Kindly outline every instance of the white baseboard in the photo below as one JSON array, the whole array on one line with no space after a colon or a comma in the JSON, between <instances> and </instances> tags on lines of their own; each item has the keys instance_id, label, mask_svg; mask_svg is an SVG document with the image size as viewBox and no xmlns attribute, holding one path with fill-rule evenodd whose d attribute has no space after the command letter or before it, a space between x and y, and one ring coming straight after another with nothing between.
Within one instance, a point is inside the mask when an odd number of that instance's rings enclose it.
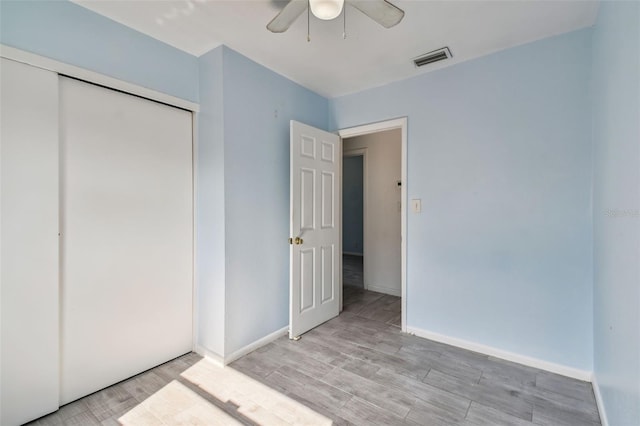
<instances>
[{"instance_id":1,"label":"white baseboard","mask_svg":"<svg viewBox=\"0 0 640 426\"><path fill-rule=\"evenodd\" d=\"M599 384L596 376L594 372L591 380L593 388L597 406L602 426L607 426L609 425L604 404L600 390Z\"/></svg>"},{"instance_id":2,"label":"white baseboard","mask_svg":"<svg viewBox=\"0 0 640 426\"><path fill-rule=\"evenodd\" d=\"M196 345L195 350L196 353L206 358L215 364L222 367L224 366L224 358L219 355L199 345Z\"/></svg>"},{"instance_id":3,"label":"white baseboard","mask_svg":"<svg viewBox=\"0 0 640 426\"><path fill-rule=\"evenodd\" d=\"M511 352L485 345L432 332L411 327L407 327L407 333L431 340L498 358L565 376L588 382L592 381L592 373L589 371L582 370L567 366Z\"/></svg>"},{"instance_id":4,"label":"white baseboard","mask_svg":"<svg viewBox=\"0 0 640 426\"><path fill-rule=\"evenodd\" d=\"M289 327L288 325L264 337L253 342L225 357L224 360L224 364L226 365L259 348L275 340L288 333Z\"/></svg>"},{"instance_id":5,"label":"white baseboard","mask_svg":"<svg viewBox=\"0 0 640 426\"><path fill-rule=\"evenodd\" d=\"M363 255L363 253L349 252L345 251L341 252L346 255L360 256L361 258Z\"/></svg>"},{"instance_id":6,"label":"white baseboard","mask_svg":"<svg viewBox=\"0 0 640 426\"><path fill-rule=\"evenodd\" d=\"M390 295L395 296L401 297L401 288L392 288L388 287L371 285L367 285L366 288L367 290Z\"/></svg>"}]
</instances>

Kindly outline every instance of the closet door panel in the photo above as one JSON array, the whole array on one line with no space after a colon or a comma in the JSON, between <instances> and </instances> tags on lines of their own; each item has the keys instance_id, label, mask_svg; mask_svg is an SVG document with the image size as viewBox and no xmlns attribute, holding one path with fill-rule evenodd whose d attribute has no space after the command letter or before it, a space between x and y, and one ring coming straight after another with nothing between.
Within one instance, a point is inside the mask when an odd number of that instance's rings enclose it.
<instances>
[{"instance_id":1,"label":"closet door panel","mask_svg":"<svg viewBox=\"0 0 640 426\"><path fill-rule=\"evenodd\" d=\"M58 75L52 72L2 58L0 63L1 93L0 121L1 197L1 263L0 267L1 301L1 347L0 424L9 426L21 424L56 410L58 405L59 346L58 299Z\"/></svg>"},{"instance_id":2,"label":"closet door panel","mask_svg":"<svg viewBox=\"0 0 640 426\"><path fill-rule=\"evenodd\" d=\"M192 120L190 112L67 78L60 77L62 263L61 320L62 346L61 401L66 403L105 387L190 351L192 347Z\"/></svg>"}]
</instances>

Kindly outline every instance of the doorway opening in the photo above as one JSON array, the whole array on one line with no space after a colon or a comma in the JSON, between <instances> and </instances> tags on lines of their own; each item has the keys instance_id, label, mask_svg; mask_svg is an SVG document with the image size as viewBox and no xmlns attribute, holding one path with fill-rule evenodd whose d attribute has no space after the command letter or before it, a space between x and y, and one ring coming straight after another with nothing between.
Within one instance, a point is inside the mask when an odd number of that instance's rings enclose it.
<instances>
[{"instance_id":1,"label":"doorway opening","mask_svg":"<svg viewBox=\"0 0 640 426\"><path fill-rule=\"evenodd\" d=\"M343 272L341 290L341 309L366 318L397 326L406 332L406 248L405 244L406 212L406 118L343 129L339 133L343 141L342 199L342 227L341 231Z\"/></svg>"},{"instance_id":2,"label":"doorway opening","mask_svg":"<svg viewBox=\"0 0 640 426\"><path fill-rule=\"evenodd\" d=\"M345 143L351 144L355 138L343 140L343 182L342 186L343 212L342 220L343 226L342 242L343 276L343 286L365 289L364 282L364 213L365 193L364 184L365 180L366 148L356 149L345 148Z\"/></svg>"}]
</instances>

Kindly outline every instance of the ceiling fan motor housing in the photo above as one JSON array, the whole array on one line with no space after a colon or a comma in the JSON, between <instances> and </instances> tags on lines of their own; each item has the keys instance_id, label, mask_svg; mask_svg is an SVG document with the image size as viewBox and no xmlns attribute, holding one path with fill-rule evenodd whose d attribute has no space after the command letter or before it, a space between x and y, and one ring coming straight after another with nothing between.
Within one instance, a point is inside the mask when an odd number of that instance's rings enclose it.
<instances>
[{"instance_id":1,"label":"ceiling fan motor housing","mask_svg":"<svg viewBox=\"0 0 640 426\"><path fill-rule=\"evenodd\" d=\"M320 19L325 20L331 20L337 18L342 12L344 5L344 0L309 0L309 5L314 16Z\"/></svg>"}]
</instances>

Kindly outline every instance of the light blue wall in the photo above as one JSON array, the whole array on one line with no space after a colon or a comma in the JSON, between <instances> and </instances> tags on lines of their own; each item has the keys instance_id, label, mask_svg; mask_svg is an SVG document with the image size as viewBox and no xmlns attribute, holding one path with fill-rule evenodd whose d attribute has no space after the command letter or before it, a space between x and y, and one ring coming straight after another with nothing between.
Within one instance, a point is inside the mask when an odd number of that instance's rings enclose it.
<instances>
[{"instance_id":1,"label":"light blue wall","mask_svg":"<svg viewBox=\"0 0 640 426\"><path fill-rule=\"evenodd\" d=\"M343 159L343 223L343 252L363 254L363 156L350 156Z\"/></svg>"},{"instance_id":2,"label":"light blue wall","mask_svg":"<svg viewBox=\"0 0 640 426\"><path fill-rule=\"evenodd\" d=\"M422 198L422 214L408 213L408 239L407 312L409 326L588 371L592 369L592 276L591 151L589 83L591 62L591 30L587 29L539 41L413 78L330 101L330 129L338 129L407 115L408 121L408 198Z\"/></svg>"},{"instance_id":3,"label":"light blue wall","mask_svg":"<svg viewBox=\"0 0 640 426\"><path fill-rule=\"evenodd\" d=\"M594 374L602 396L610 426L640 425L640 16L640 2L601 2L593 39L593 116L594 170Z\"/></svg>"},{"instance_id":4,"label":"light blue wall","mask_svg":"<svg viewBox=\"0 0 640 426\"><path fill-rule=\"evenodd\" d=\"M612 426L639 422L640 413L640 339L639 324L640 241L640 151L638 66L640 5L636 2L603 2L594 35L592 65L591 30L584 30L529 44L394 84L329 101L223 46L199 59L67 1L4 1L0 2L0 43L15 47L195 102L200 101L202 110L198 117L198 267L199 343L215 354L226 355L288 324L288 316L289 118L323 128L336 129L402 116L409 116L409 198L423 198L423 214L408 216L408 325L587 370L594 368ZM593 108L593 211L590 197L591 167L590 104ZM590 68L593 72L592 93L589 89Z\"/></svg>"},{"instance_id":5,"label":"light blue wall","mask_svg":"<svg viewBox=\"0 0 640 426\"><path fill-rule=\"evenodd\" d=\"M0 5L0 43L90 70L194 102L198 102L198 65L197 58L66 0L41 1L23 0L1 0Z\"/></svg>"},{"instance_id":6,"label":"light blue wall","mask_svg":"<svg viewBox=\"0 0 640 426\"><path fill-rule=\"evenodd\" d=\"M288 325L289 299L289 174L289 120L294 119L326 130L328 121L328 100L271 71L224 46L224 136L226 247L226 332L225 354L228 355L252 342Z\"/></svg>"},{"instance_id":7,"label":"light blue wall","mask_svg":"<svg viewBox=\"0 0 640 426\"><path fill-rule=\"evenodd\" d=\"M200 111L197 115L197 126L196 150L197 154L196 237L196 300L198 316L198 327L197 342L199 346L221 357L224 355L225 295L225 238L224 145L223 68L223 46L211 51L199 58Z\"/></svg>"}]
</instances>

